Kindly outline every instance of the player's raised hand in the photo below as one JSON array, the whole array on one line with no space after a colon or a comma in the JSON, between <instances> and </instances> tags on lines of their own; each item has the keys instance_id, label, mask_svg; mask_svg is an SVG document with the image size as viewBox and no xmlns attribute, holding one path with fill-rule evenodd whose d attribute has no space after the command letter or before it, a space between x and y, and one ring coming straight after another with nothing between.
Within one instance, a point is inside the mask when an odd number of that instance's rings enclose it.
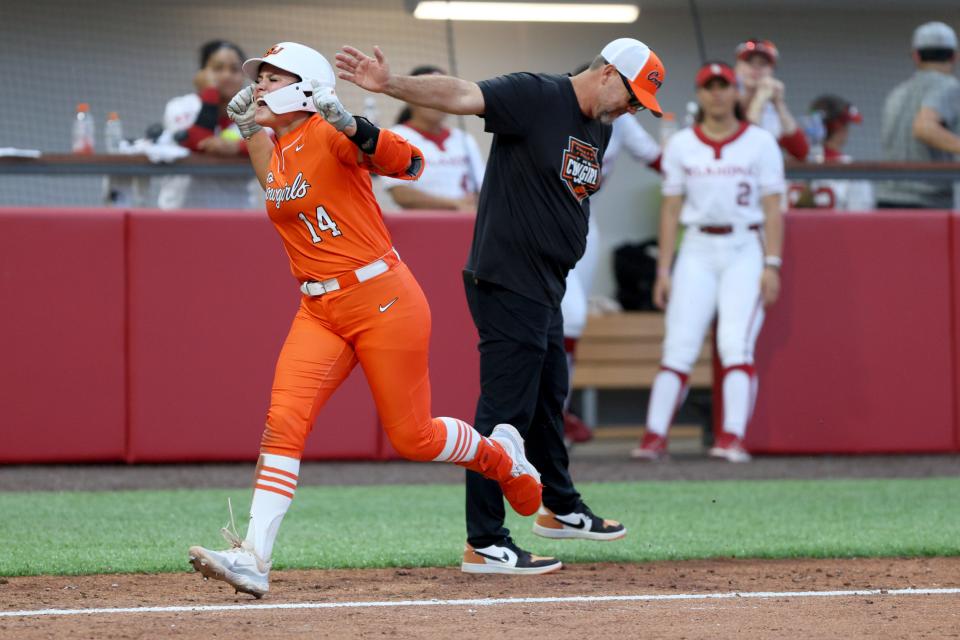
<instances>
[{"instance_id":1,"label":"player's raised hand","mask_svg":"<svg viewBox=\"0 0 960 640\"><path fill-rule=\"evenodd\" d=\"M312 80L312 99L319 114L338 131L343 131L349 127L355 127L356 122L354 117L342 104L332 89L321 86L319 82Z\"/></svg>"},{"instance_id":2,"label":"player's raised hand","mask_svg":"<svg viewBox=\"0 0 960 640\"><path fill-rule=\"evenodd\" d=\"M388 63L382 51L378 46L374 46L373 52L375 57L368 56L359 50L349 45L344 45L341 51L337 52L335 56L336 66L339 70L338 77L351 82L371 92L382 93L387 88L391 75Z\"/></svg>"},{"instance_id":3,"label":"player's raised hand","mask_svg":"<svg viewBox=\"0 0 960 640\"><path fill-rule=\"evenodd\" d=\"M231 100L228 104L226 109L228 117L237 124L241 134L245 138L249 138L257 132L261 130L261 126L255 122L256 103L253 98L254 88L252 85L248 85L239 91Z\"/></svg>"}]
</instances>

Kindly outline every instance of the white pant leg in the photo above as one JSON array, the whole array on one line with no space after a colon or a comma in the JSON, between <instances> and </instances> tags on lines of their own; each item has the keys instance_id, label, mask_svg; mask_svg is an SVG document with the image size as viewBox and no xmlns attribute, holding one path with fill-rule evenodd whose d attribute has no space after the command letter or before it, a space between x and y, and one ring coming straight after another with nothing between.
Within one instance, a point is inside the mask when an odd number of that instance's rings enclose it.
<instances>
[{"instance_id":1,"label":"white pant leg","mask_svg":"<svg viewBox=\"0 0 960 640\"><path fill-rule=\"evenodd\" d=\"M592 290L596 269L601 257L601 237L600 232L595 215L591 214L589 221L585 252L575 267L585 295L588 299Z\"/></svg>"},{"instance_id":2,"label":"white pant leg","mask_svg":"<svg viewBox=\"0 0 960 640\"><path fill-rule=\"evenodd\" d=\"M672 276L672 287L665 315L665 335L662 362L664 367L688 374L695 364L701 350L704 337L715 315L717 307L718 279L715 267L715 245L712 238L705 238L694 232L688 232L683 241Z\"/></svg>"},{"instance_id":3,"label":"white pant leg","mask_svg":"<svg viewBox=\"0 0 960 640\"><path fill-rule=\"evenodd\" d=\"M569 272L566 282L566 290L561 302L561 310L563 318L563 327L564 337L578 339L582 334L586 323L588 310L587 297L575 268Z\"/></svg>"},{"instance_id":4,"label":"white pant leg","mask_svg":"<svg viewBox=\"0 0 960 640\"><path fill-rule=\"evenodd\" d=\"M760 280L763 269L763 251L759 236L752 232L749 237L732 241L724 258L725 266L721 274L718 298L718 348L724 369L722 386L724 406L723 431L743 439L755 404L757 385L757 379L753 368L754 348L764 317L760 291Z\"/></svg>"},{"instance_id":5,"label":"white pant leg","mask_svg":"<svg viewBox=\"0 0 960 640\"><path fill-rule=\"evenodd\" d=\"M564 323L564 336L568 338L578 338L582 335L587 319L589 294L597 262L599 258L599 232L593 217L591 216L584 254L574 267L568 274L566 281L566 291L561 303L561 307Z\"/></svg>"},{"instance_id":6,"label":"white pant leg","mask_svg":"<svg viewBox=\"0 0 960 640\"><path fill-rule=\"evenodd\" d=\"M741 238L731 238L723 257L719 283L717 304L718 316L717 343L721 362L724 368L742 364L753 364L755 344L764 319L764 311L761 299L760 284L763 268L763 249L757 232L751 232Z\"/></svg>"}]
</instances>

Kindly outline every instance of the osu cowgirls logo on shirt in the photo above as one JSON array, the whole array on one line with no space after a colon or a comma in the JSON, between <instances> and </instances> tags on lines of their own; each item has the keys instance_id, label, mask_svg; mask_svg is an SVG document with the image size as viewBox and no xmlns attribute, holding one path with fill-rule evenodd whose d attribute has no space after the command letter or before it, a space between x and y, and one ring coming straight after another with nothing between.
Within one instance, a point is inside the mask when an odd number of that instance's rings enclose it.
<instances>
[{"instance_id":1,"label":"osu cowgirls logo on shirt","mask_svg":"<svg viewBox=\"0 0 960 640\"><path fill-rule=\"evenodd\" d=\"M600 166L598 158L599 149L589 144L571 136L567 147L564 151L561 172L561 176L578 202L582 202L599 188L600 180Z\"/></svg>"}]
</instances>

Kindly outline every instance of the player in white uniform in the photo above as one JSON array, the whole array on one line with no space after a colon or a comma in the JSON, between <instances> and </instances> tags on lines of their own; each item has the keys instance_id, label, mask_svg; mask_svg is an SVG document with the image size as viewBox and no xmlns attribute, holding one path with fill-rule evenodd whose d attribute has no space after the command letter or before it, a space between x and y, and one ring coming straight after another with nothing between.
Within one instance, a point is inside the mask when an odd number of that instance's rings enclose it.
<instances>
[{"instance_id":1,"label":"player in white uniform","mask_svg":"<svg viewBox=\"0 0 960 640\"><path fill-rule=\"evenodd\" d=\"M565 293L561 303L564 326L564 337L570 378L572 384L576 345L583 332L587 320L589 294L601 250L600 234L594 210L589 218L585 252L567 277ZM635 115L627 113L614 120L612 136L603 156L602 180L606 180L612 172L616 158L624 151L636 160L659 172L661 147L640 124ZM564 419L565 438L571 442L585 442L592 438L592 430L571 412L565 410ZM567 404L570 398L568 393Z\"/></svg>"},{"instance_id":2,"label":"player in white uniform","mask_svg":"<svg viewBox=\"0 0 960 640\"><path fill-rule=\"evenodd\" d=\"M384 177L381 181L397 205L405 209L435 209L475 212L485 170L485 166L476 140L462 129L446 127L447 114L441 111L416 105L407 105L391 130L408 140L422 151L426 165L419 181L414 185L408 181ZM445 74L439 67L425 65L413 69L410 75Z\"/></svg>"},{"instance_id":3,"label":"player in white uniform","mask_svg":"<svg viewBox=\"0 0 960 640\"><path fill-rule=\"evenodd\" d=\"M785 189L783 158L772 134L745 121L737 97L736 78L732 68L720 62L705 64L696 75L697 97L700 108L696 125L676 133L666 145L661 163L664 176L657 278L653 300L660 309L666 307L666 329L660 370L653 383L648 410L646 435L631 456L640 459L656 459L665 455L668 427L685 396L688 376L700 352L703 339L714 317L718 315L717 342L723 373L723 429L709 455L741 463L750 459L742 443L754 402L757 385L753 357L754 347L764 316L763 307L778 299L783 229L781 202ZM671 271L679 223L686 227L676 263Z\"/></svg>"}]
</instances>

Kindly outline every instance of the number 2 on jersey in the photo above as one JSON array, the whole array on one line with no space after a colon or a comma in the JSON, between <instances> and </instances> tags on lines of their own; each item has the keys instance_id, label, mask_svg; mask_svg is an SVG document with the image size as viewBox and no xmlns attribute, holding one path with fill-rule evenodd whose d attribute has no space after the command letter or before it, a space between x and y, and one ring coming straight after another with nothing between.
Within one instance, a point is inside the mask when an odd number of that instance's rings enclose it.
<instances>
[{"instance_id":1,"label":"number 2 on jersey","mask_svg":"<svg viewBox=\"0 0 960 640\"><path fill-rule=\"evenodd\" d=\"M339 228L326 211L322 205L316 208L316 228L302 211L298 216L300 220L304 222L310 233L313 243L319 243L323 240L318 234L317 230L322 231L331 231L331 237L336 237L341 235Z\"/></svg>"},{"instance_id":2,"label":"number 2 on jersey","mask_svg":"<svg viewBox=\"0 0 960 640\"><path fill-rule=\"evenodd\" d=\"M745 207L750 205L751 185L746 182L741 182L738 184L737 203L738 206Z\"/></svg>"}]
</instances>

